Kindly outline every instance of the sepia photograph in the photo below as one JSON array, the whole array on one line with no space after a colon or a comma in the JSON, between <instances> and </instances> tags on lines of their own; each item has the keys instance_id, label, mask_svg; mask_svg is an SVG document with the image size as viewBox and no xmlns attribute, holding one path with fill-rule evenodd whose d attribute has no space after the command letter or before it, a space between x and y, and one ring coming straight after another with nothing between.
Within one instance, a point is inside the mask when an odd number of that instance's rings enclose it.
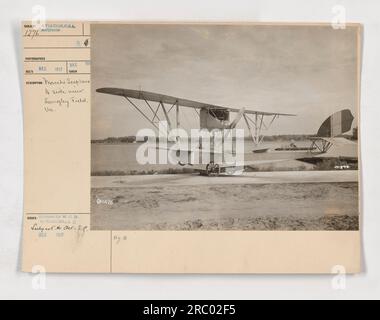
<instances>
[{"instance_id":1,"label":"sepia photograph","mask_svg":"<svg viewBox=\"0 0 380 320\"><path fill-rule=\"evenodd\" d=\"M123 311L133 319L164 316L179 319L192 315L199 318L217 315L240 318L253 312L249 300L366 300L380 298L379 211L378 193L380 148L378 79L380 73L379 0L310 1L294 0L236 1L114 0L103 2L67 0L63 3L31 0L3 0L1 15L2 96L0 126L2 178L0 216L0 299L133 300Z\"/></svg>"},{"instance_id":2,"label":"sepia photograph","mask_svg":"<svg viewBox=\"0 0 380 320\"><path fill-rule=\"evenodd\" d=\"M205 230L320 231L359 230L359 156L358 137L360 57L360 28L356 25L347 25L345 29L335 29L329 24L314 25L280 24L95 24L91 25L91 230Z\"/></svg>"}]
</instances>

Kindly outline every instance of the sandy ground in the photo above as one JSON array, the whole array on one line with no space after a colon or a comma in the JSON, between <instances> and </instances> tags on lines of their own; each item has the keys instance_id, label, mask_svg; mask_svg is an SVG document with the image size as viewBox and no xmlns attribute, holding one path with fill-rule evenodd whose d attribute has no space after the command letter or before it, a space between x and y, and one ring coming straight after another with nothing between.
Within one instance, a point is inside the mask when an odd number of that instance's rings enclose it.
<instances>
[{"instance_id":1,"label":"sandy ground","mask_svg":"<svg viewBox=\"0 0 380 320\"><path fill-rule=\"evenodd\" d=\"M240 177L206 177L187 175L127 176L119 177L92 177L91 222L91 229L122 230L354 230L358 229L358 194L357 171L329 171L323 172L313 171L311 172L292 172L250 173Z\"/></svg>"},{"instance_id":2,"label":"sandy ground","mask_svg":"<svg viewBox=\"0 0 380 320\"><path fill-rule=\"evenodd\" d=\"M179 186L203 185L242 184L285 183L298 183L321 182L358 182L358 171L352 170L347 170L343 171L290 171L268 172L248 172L238 176L230 176L208 177L202 176L198 174L177 174L117 176L92 176L91 183L92 188L118 187L145 186L160 186L164 187L172 185Z\"/></svg>"}]
</instances>

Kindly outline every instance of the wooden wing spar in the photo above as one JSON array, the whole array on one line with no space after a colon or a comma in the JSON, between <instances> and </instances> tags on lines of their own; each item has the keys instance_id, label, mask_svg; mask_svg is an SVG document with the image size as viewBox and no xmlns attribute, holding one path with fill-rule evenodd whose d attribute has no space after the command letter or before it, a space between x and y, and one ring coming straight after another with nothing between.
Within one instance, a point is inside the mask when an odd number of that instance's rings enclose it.
<instances>
[{"instance_id":1,"label":"wooden wing spar","mask_svg":"<svg viewBox=\"0 0 380 320\"><path fill-rule=\"evenodd\" d=\"M101 93L115 95L134 99L143 100L174 105L199 109L225 110L231 112L238 112L242 109L221 106L217 105L209 104L191 100L161 94L150 92L137 90L114 88L100 88L95 91ZM280 113L266 112L261 111L249 110L245 109L244 114L254 114L272 116L276 115L281 116L295 116L295 114Z\"/></svg>"}]
</instances>

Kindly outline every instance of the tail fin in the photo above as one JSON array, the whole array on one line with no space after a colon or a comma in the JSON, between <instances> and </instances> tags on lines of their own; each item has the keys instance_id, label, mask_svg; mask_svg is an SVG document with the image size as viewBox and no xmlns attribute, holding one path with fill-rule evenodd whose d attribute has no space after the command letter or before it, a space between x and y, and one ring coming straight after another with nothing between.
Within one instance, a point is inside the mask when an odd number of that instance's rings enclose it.
<instances>
[{"instance_id":1,"label":"tail fin","mask_svg":"<svg viewBox=\"0 0 380 320\"><path fill-rule=\"evenodd\" d=\"M352 123L354 118L350 110L349 109L345 109L335 113L326 119L322 124L318 131L317 136L320 137L335 137L340 135L351 130Z\"/></svg>"}]
</instances>

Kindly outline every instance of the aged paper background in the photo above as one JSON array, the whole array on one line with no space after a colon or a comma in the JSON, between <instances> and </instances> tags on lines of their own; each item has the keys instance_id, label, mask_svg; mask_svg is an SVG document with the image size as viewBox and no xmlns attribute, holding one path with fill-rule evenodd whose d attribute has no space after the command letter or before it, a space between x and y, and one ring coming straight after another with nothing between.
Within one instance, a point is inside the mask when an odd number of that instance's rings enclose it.
<instances>
[{"instance_id":1,"label":"aged paper background","mask_svg":"<svg viewBox=\"0 0 380 320\"><path fill-rule=\"evenodd\" d=\"M28 22L23 22L24 66L24 129L25 169L23 259L23 271L30 272L34 266L43 266L47 272L136 273L331 273L333 266L343 265L348 273L360 272L360 231L336 232L223 231L188 232L184 231L90 231L90 114L91 110L90 93L90 22L49 22L57 32L34 34ZM64 93L54 92L54 81L64 82L68 90L75 90L76 101L67 102ZM44 109L47 100L49 104L49 110ZM358 36L360 40L361 30L358 25Z\"/></svg>"}]
</instances>

